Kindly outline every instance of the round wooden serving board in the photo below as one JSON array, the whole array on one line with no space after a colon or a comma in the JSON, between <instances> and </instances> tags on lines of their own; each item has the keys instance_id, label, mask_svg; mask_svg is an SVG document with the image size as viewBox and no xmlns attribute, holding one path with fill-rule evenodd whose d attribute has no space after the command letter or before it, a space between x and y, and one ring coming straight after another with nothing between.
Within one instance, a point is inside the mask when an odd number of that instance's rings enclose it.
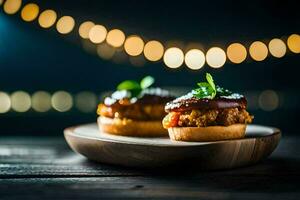
<instances>
[{"instance_id":1,"label":"round wooden serving board","mask_svg":"<svg viewBox=\"0 0 300 200\"><path fill-rule=\"evenodd\" d=\"M212 142L185 142L171 141L168 137L162 138L144 138L117 136L100 132L96 124L89 124L68 128L64 130L65 139L73 150L92 160L106 163L137 167L163 167L173 165L194 165L202 169L225 169L243 166L255 163L269 156L274 150L278 144L281 136L280 130L276 128L254 125L248 125L246 132L246 137L242 139L229 140Z\"/></svg>"}]
</instances>

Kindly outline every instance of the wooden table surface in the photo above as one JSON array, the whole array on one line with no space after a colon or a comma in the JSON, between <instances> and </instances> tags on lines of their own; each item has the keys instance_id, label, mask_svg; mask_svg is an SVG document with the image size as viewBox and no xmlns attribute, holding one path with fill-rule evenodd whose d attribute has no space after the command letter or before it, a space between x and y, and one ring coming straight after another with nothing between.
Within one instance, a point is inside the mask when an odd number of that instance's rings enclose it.
<instances>
[{"instance_id":1,"label":"wooden table surface","mask_svg":"<svg viewBox=\"0 0 300 200\"><path fill-rule=\"evenodd\" d=\"M156 199L269 199L275 200L300 199L300 137L294 137L283 136L278 148L267 160L253 166L225 171L200 171L193 166L181 168L147 170L127 168L96 163L87 160L83 157L72 152L66 144L63 138L39 137L0 137L0 199L44 199L98 199L102 198L117 199L147 198Z\"/></svg>"}]
</instances>

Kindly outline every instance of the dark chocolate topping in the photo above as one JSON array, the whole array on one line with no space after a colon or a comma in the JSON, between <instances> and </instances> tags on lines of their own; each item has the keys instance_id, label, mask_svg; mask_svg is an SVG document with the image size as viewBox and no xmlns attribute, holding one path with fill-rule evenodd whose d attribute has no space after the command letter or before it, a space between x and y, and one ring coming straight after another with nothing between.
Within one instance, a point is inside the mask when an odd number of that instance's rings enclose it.
<instances>
[{"instance_id":1,"label":"dark chocolate topping","mask_svg":"<svg viewBox=\"0 0 300 200\"><path fill-rule=\"evenodd\" d=\"M213 98L215 99L200 98L194 97L192 93L187 93L189 94L180 97L172 101L167 103L165 107L166 112L173 112L171 111L180 112L195 109L214 109L233 108L238 107L242 108L246 108L247 104L246 98L240 94L234 93L230 95L226 96L221 96Z\"/></svg>"},{"instance_id":2,"label":"dark chocolate topping","mask_svg":"<svg viewBox=\"0 0 300 200\"><path fill-rule=\"evenodd\" d=\"M128 99L130 102L130 104L164 104L174 99L175 97L171 95L170 94L167 90L164 90L160 88L149 88L144 90L136 97L131 97L131 95L130 91L125 90L119 91L115 91L110 97L106 97L104 100L104 104L107 106L111 106L118 103L118 101L124 99Z\"/></svg>"}]
</instances>

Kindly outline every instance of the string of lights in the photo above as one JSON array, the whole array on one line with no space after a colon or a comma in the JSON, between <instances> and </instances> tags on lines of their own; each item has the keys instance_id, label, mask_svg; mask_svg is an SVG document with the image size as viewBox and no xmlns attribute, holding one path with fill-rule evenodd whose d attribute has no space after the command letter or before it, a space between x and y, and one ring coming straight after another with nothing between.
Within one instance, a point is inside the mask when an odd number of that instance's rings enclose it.
<instances>
[{"instance_id":1,"label":"string of lights","mask_svg":"<svg viewBox=\"0 0 300 200\"><path fill-rule=\"evenodd\" d=\"M15 91L9 94L9 93L0 90L0 114L3 114L12 111L19 113L27 112L32 110L36 112L44 113L53 110L59 112L66 112L70 111L75 106L79 111L87 113L91 112L95 112L96 107L98 102L98 97L95 93L88 91L83 91L76 94L61 90L56 92L52 93L45 91L37 91L30 95L27 91L18 90L20 91Z\"/></svg>"},{"instance_id":2,"label":"string of lights","mask_svg":"<svg viewBox=\"0 0 300 200\"><path fill-rule=\"evenodd\" d=\"M89 41L97 46L97 52L100 57L107 60L111 59L115 56L115 52L124 51L130 58L131 63L142 66L144 58L151 62L163 61L166 66L173 69L178 68L185 64L189 68L193 70L199 70L206 64L213 68L222 68L227 61L236 64L244 63L248 57L257 62L265 60L270 55L276 58L281 58L285 56L288 50L292 53L300 54L300 35L295 33L288 36L289 37L275 38L271 39L267 42L257 41L252 42L248 48L241 43L232 43L225 49L216 46L209 48L206 52L200 48L183 49L175 46L167 47L162 42L155 40L146 41L138 35L126 35L121 29L115 29L109 30L103 25L97 24L91 21L85 21L79 25L78 33L81 38ZM58 18L56 11L49 9L41 11L38 5L34 3L28 3L22 7L22 0L0 0L0 5L3 5L3 9L6 14L11 15L18 13L21 9L21 17L24 21L29 22L36 20L42 28L49 29L55 25L58 33L63 34L68 34L75 30L76 20L71 16L62 16ZM141 61L140 56L144 56Z\"/></svg>"},{"instance_id":3,"label":"string of lights","mask_svg":"<svg viewBox=\"0 0 300 200\"><path fill-rule=\"evenodd\" d=\"M36 91L31 94L27 92L22 90L18 90L10 93L4 91L0 91L0 115L10 112L23 113L32 111L40 113L50 112L53 111L61 113L68 112L72 111L75 107L79 111L85 113L94 113L96 109L99 100L99 96L103 96L103 94L97 94L91 91L82 91L74 94L67 91L61 90L53 92L43 91ZM290 96L295 96L288 93L279 91L271 90L267 89L262 91L252 91L244 92L248 100L248 106L250 110L255 110L260 109L268 112L273 111L282 107L283 106L294 106L293 109L298 106L298 101L292 102L289 100Z\"/></svg>"}]
</instances>

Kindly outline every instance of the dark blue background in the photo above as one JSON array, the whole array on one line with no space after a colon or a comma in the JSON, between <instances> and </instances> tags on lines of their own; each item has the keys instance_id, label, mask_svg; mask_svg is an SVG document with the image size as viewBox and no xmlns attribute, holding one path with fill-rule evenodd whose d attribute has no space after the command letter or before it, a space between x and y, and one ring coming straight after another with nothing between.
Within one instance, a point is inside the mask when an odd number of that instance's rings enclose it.
<instances>
[{"instance_id":1,"label":"dark blue background","mask_svg":"<svg viewBox=\"0 0 300 200\"><path fill-rule=\"evenodd\" d=\"M115 28L121 28L127 35L138 34L147 39L157 39L161 41L178 40L184 42L200 42L206 49L215 45L225 48L232 42L242 42L248 47L252 41L259 40L266 41L275 37L285 37L293 33L300 33L300 22L296 4L291 1L261 1L257 0L245 1L111 1L61 1L57 0L47 1L36 1L42 10L49 8L56 10L60 16L69 14L75 18L76 26L72 33L64 36L56 32L54 27L48 30L40 28L37 21L29 23L22 21L19 13L12 16L6 15L1 8L0 15L0 91L12 92L18 90L24 90L30 93L39 90L45 90L51 92L58 90L64 90L75 93L85 90L93 91L98 94L104 91L113 89L117 83L124 79L139 79L147 74L154 76L158 86L181 86L192 87L196 81L202 80L204 73L208 72L212 73L217 81L229 89L240 91L260 91L270 89L277 91L283 96L283 101L279 108L271 112L267 112L259 109L251 110L255 115L255 123L277 126L289 133L297 133L297 128L299 107L299 80L300 56L289 52L285 57L278 59L270 56L263 62L248 61L238 65L227 63L221 69L213 69L206 65L198 71L192 71L183 66L179 69L173 70L166 67L162 62L156 63L147 62L144 67L135 67L128 62L121 64L116 64L110 61L104 61L95 55L84 52L78 32L78 27L82 21L90 20L105 25L108 29ZM31 111L24 113L11 112L0 115L0 134L28 134L32 135L61 134L64 127L76 124L95 121L96 117L94 113L86 114L73 110L65 113L52 112L38 113Z\"/></svg>"}]
</instances>

